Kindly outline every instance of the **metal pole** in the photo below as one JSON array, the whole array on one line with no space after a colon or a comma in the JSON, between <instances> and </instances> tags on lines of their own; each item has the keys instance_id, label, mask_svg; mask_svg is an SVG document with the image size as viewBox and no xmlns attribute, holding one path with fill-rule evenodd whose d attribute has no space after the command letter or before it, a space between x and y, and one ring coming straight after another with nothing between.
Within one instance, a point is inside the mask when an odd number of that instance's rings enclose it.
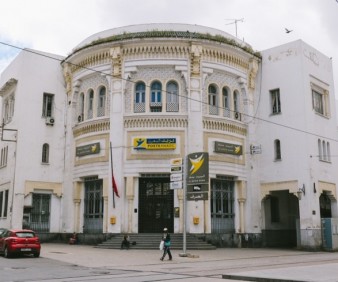
<instances>
[{"instance_id":1,"label":"metal pole","mask_svg":"<svg viewBox=\"0 0 338 282\"><path fill-rule=\"evenodd\" d=\"M186 252L186 219L187 215L186 202L186 159L184 159L183 162L184 175L183 192L183 206L184 214L183 212L184 217L183 222L183 253L185 256Z\"/></svg>"}]
</instances>

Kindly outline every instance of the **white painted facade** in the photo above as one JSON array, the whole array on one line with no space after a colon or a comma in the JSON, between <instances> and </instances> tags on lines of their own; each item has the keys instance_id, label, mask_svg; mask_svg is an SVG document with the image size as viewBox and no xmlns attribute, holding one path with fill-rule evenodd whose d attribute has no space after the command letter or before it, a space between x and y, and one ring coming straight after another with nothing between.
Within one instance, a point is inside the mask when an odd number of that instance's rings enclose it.
<instances>
[{"instance_id":1,"label":"white painted facade","mask_svg":"<svg viewBox=\"0 0 338 282\"><path fill-rule=\"evenodd\" d=\"M11 141L1 141L1 149L7 148L7 156L1 159L8 159L1 168L0 179L1 187L0 192L9 190L7 216L0 219L0 225L6 227L21 228L24 216L24 205L29 211L32 206L32 192L51 195L50 209L51 213L49 232L59 232L61 224L60 220L64 173L65 132L64 128L65 120L65 94L63 77L59 61L62 57L33 50L24 49L1 75L1 94L3 105L2 110L4 123L2 133L2 139ZM55 123L51 125L46 125L46 118L42 113L44 92L54 95L54 104L52 112ZM44 143L49 144L49 161L42 163L42 148ZM10 101L12 110L6 110L6 101ZM44 208L42 212L49 213ZM11 113L6 117L7 111Z\"/></svg>"},{"instance_id":2,"label":"white painted facade","mask_svg":"<svg viewBox=\"0 0 338 282\"><path fill-rule=\"evenodd\" d=\"M0 227L21 227L25 209L28 213L34 194L51 194L49 233L133 233L158 232L167 224L171 232L182 233L184 225L184 194L182 188L168 192L168 181L171 171L170 161L197 152L209 152L209 175L208 198L202 201L186 201L186 231L192 233L221 236L224 241L240 244L241 240L255 239L264 243L273 241L275 231L291 234L291 241L299 246L315 248L321 246L321 229L319 197L324 194L330 198L332 217L337 217L336 189L338 164L334 158L318 157L318 139L329 147L332 156L336 153L337 128L331 60L300 40L256 54L250 46L221 31L202 26L179 24L152 24L123 27L105 31L87 38L77 46L67 58L58 57L59 62L24 50L1 75L0 92L3 102L13 93L15 98L15 111L12 119L5 124L5 128L17 129L16 142L1 141L1 148L8 145L9 158L6 165L0 168L0 191L9 190L10 205L7 216L0 216ZM176 141L174 149L135 150L135 140L139 138ZM47 125L41 116L43 93L54 94L54 126ZM324 114L314 113L311 88L322 93L327 101ZM270 90L279 89L282 111L272 115ZM41 164L42 146L45 142L50 145L50 160L48 164ZM276 160L274 143L277 138L280 142L282 157ZM120 197L112 194L112 168ZM299 201L297 191L304 184L305 194ZM229 147L231 152L218 150L216 143ZM177 90L178 96L169 95L171 87ZM251 153L252 145L257 147L256 154ZM242 149L237 154L232 151L235 147ZM162 85L161 91L154 91L157 85Z\"/></svg>"}]
</instances>

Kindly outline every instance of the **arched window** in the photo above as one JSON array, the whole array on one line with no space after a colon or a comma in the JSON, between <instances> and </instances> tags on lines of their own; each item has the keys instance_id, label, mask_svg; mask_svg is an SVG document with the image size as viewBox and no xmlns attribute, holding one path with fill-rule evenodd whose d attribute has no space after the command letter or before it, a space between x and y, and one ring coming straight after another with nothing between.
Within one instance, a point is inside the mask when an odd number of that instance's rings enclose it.
<instances>
[{"instance_id":1,"label":"arched window","mask_svg":"<svg viewBox=\"0 0 338 282\"><path fill-rule=\"evenodd\" d=\"M79 97L79 111L78 122L80 122L84 120L84 93L82 92Z\"/></svg>"},{"instance_id":2,"label":"arched window","mask_svg":"<svg viewBox=\"0 0 338 282\"><path fill-rule=\"evenodd\" d=\"M234 118L237 120L241 120L240 105L240 100L239 93L238 91L234 91L233 96L233 102L234 114Z\"/></svg>"},{"instance_id":3,"label":"arched window","mask_svg":"<svg viewBox=\"0 0 338 282\"><path fill-rule=\"evenodd\" d=\"M324 140L322 142L322 148L323 160L327 160L327 155L326 144Z\"/></svg>"},{"instance_id":4,"label":"arched window","mask_svg":"<svg viewBox=\"0 0 338 282\"><path fill-rule=\"evenodd\" d=\"M167 84L166 95L166 108L167 112L178 112L179 108L178 90L178 86L176 82L172 81L171 81Z\"/></svg>"},{"instance_id":5,"label":"arched window","mask_svg":"<svg viewBox=\"0 0 338 282\"><path fill-rule=\"evenodd\" d=\"M162 86L160 82L156 81L151 84L151 91L150 104L150 108L151 112L161 112L162 110Z\"/></svg>"},{"instance_id":6,"label":"arched window","mask_svg":"<svg viewBox=\"0 0 338 282\"><path fill-rule=\"evenodd\" d=\"M229 93L226 87L225 86L222 90L222 100L223 106L222 104L223 110L223 116L226 117L230 117L230 108Z\"/></svg>"},{"instance_id":7,"label":"arched window","mask_svg":"<svg viewBox=\"0 0 338 282\"><path fill-rule=\"evenodd\" d=\"M322 160L323 158L322 149L322 145L320 144L322 144L320 139L318 139L318 150L319 160Z\"/></svg>"},{"instance_id":8,"label":"arched window","mask_svg":"<svg viewBox=\"0 0 338 282\"><path fill-rule=\"evenodd\" d=\"M281 144L279 139L276 139L274 142L275 158L275 160L281 160Z\"/></svg>"},{"instance_id":9,"label":"arched window","mask_svg":"<svg viewBox=\"0 0 338 282\"><path fill-rule=\"evenodd\" d=\"M98 102L97 115L99 117L105 116L105 112L106 96L106 89L103 85L99 90Z\"/></svg>"},{"instance_id":10,"label":"arched window","mask_svg":"<svg viewBox=\"0 0 338 282\"><path fill-rule=\"evenodd\" d=\"M146 86L145 88L145 83L141 82L138 82L136 85L135 89L134 106L134 112L145 112L145 92Z\"/></svg>"},{"instance_id":11,"label":"arched window","mask_svg":"<svg viewBox=\"0 0 338 282\"><path fill-rule=\"evenodd\" d=\"M87 115L88 119L92 119L93 117L93 108L94 96L94 92L91 88L88 92L88 106L87 111L88 109L88 113Z\"/></svg>"},{"instance_id":12,"label":"arched window","mask_svg":"<svg viewBox=\"0 0 338 282\"><path fill-rule=\"evenodd\" d=\"M331 162L330 144L331 143L327 142L327 161L330 162Z\"/></svg>"},{"instance_id":13,"label":"arched window","mask_svg":"<svg viewBox=\"0 0 338 282\"><path fill-rule=\"evenodd\" d=\"M218 114L218 110L217 105L218 107L217 98L217 89L215 85L209 85L208 90L208 98L209 110L209 114L216 115Z\"/></svg>"},{"instance_id":14,"label":"arched window","mask_svg":"<svg viewBox=\"0 0 338 282\"><path fill-rule=\"evenodd\" d=\"M49 144L45 143L44 145L43 143L42 152L42 163L49 163Z\"/></svg>"}]
</instances>

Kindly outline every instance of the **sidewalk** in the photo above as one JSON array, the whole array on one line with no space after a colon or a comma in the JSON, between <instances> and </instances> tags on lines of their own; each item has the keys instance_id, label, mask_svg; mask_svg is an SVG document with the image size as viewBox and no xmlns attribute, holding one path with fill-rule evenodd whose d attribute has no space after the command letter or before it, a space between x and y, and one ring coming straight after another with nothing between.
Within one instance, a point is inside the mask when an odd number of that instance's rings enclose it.
<instances>
[{"instance_id":1,"label":"sidewalk","mask_svg":"<svg viewBox=\"0 0 338 282\"><path fill-rule=\"evenodd\" d=\"M338 253L318 252L308 252L289 250L261 249L234 249L230 248L213 250L208 251L202 250L186 251L192 255L191 257L183 257L179 255L180 251L172 251L173 255L173 261L160 261L161 252L156 250L133 250L99 249L92 246L45 243L42 246L41 256L47 258L87 267L98 268L140 271L145 272L154 272L158 271L175 274L180 274L193 275L192 281L303 281L326 282L338 282ZM181 280L170 280L173 281L183 281ZM244 280L239 280L241 276ZM222 279L223 276L228 279Z\"/></svg>"}]
</instances>

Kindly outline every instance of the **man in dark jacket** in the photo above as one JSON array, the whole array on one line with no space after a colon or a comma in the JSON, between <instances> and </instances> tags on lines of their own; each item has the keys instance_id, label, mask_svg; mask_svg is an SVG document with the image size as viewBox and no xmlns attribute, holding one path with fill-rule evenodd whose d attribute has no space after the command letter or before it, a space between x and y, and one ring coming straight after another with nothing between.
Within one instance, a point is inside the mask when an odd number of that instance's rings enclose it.
<instances>
[{"instance_id":1,"label":"man in dark jacket","mask_svg":"<svg viewBox=\"0 0 338 282\"><path fill-rule=\"evenodd\" d=\"M163 242L164 240L163 254L161 258L159 259L163 261L167 253L168 253L169 257L169 260L172 260L172 255L170 250L171 242L170 234L168 233L168 229L166 228L164 228L163 231L164 232L162 238Z\"/></svg>"}]
</instances>

